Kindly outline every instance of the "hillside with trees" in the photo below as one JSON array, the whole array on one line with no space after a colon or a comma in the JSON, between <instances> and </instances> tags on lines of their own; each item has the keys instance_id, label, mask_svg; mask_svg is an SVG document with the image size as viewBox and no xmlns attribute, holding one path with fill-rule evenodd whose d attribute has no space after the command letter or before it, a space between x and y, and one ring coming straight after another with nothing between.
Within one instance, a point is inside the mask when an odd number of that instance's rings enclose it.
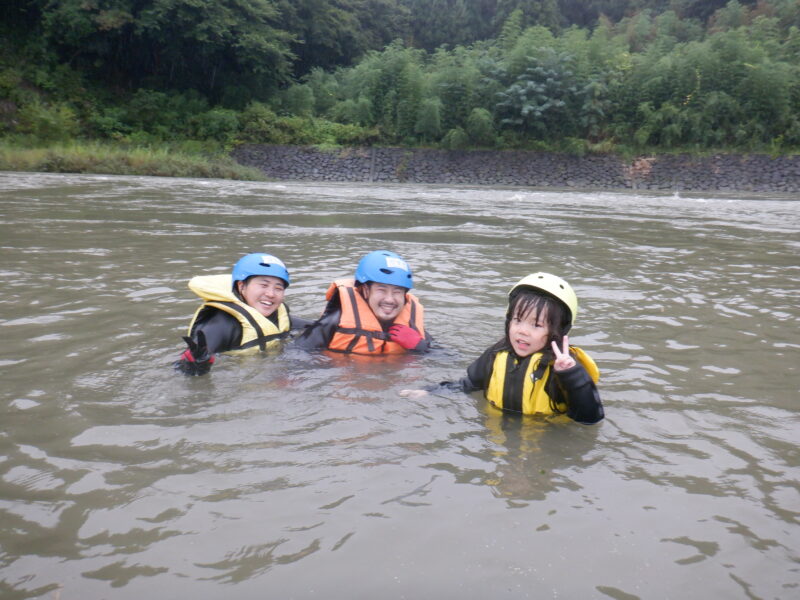
<instances>
[{"instance_id":1,"label":"hillside with trees","mask_svg":"<svg viewBox=\"0 0 800 600\"><path fill-rule=\"evenodd\" d=\"M27 147L75 141L101 141L129 147L167 144L195 151L222 151L242 142L293 144L372 144L464 148L521 148L566 151L721 151L789 153L800 150L800 0L387 0L25 0L0 7L0 135L6 146Z\"/></svg>"}]
</instances>

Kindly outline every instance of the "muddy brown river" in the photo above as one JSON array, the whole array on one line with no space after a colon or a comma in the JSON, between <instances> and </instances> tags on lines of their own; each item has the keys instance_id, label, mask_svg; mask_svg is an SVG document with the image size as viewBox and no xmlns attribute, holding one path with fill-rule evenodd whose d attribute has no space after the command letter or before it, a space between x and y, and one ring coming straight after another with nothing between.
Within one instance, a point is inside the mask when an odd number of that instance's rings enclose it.
<instances>
[{"instance_id":1,"label":"muddy brown river","mask_svg":"<svg viewBox=\"0 0 800 600\"><path fill-rule=\"evenodd\" d=\"M788 198L649 195L406 185L380 186L0 173L0 378L0 597L4 599L352 599L356 598L785 599L800 598L800 257L800 203ZM193 275L227 272L242 253L268 251L282 258L293 276L285 298L294 315L318 317L329 281L352 274L360 255L385 247L408 260L437 350L423 356L356 360L289 349L271 356L221 357L208 377L186 378L170 366L184 348L180 338L198 302L185 285ZM399 390L462 376L467 365L502 334L505 294L520 277L540 269L561 275L574 285L582 306L570 340L596 358L607 419L596 426L499 414L477 395L447 393L420 399L400 398Z\"/></svg>"}]
</instances>

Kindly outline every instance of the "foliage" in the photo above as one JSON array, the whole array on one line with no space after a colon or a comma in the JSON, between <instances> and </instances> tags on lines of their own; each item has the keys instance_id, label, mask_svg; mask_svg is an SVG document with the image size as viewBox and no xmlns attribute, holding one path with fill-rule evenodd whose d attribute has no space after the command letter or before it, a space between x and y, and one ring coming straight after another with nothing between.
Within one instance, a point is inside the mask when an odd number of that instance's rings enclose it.
<instances>
[{"instance_id":1,"label":"foliage","mask_svg":"<svg viewBox=\"0 0 800 600\"><path fill-rule=\"evenodd\" d=\"M222 178L252 180L263 180L264 176L258 170L240 165L227 156L222 155L204 156L196 152L185 152L168 146L127 148L94 142L84 143L55 144L32 148L17 144L0 143L0 170L21 171L147 175L205 178Z\"/></svg>"},{"instance_id":2,"label":"foliage","mask_svg":"<svg viewBox=\"0 0 800 600\"><path fill-rule=\"evenodd\" d=\"M467 119L466 124L466 133L472 145L480 147L489 147L493 146L495 142L496 132L491 113L487 110L483 108L474 108Z\"/></svg>"},{"instance_id":3,"label":"foliage","mask_svg":"<svg viewBox=\"0 0 800 600\"><path fill-rule=\"evenodd\" d=\"M442 147L446 149L455 150L459 150L467 148L469 145L469 138L465 131L459 126L448 131L442 141Z\"/></svg>"},{"instance_id":4,"label":"foliage","mask_svg":"<svg viewBox=\"0 0 800 600\"><path fill-rule=\"evenodd\" d=\"M102 138L106 138L119 140L128 134L132 133L133 129L126 121L125 116L126 112L124 108L111 106L102 108L99 112L91 114L86 118L86 124L95 137Z\"/></svg>"},{"instance_id":5,"label":"foliage","mask_svg":"<svg viewBox=\"0 0 800 600\"><path fill-rule=\"evenodd\" d=\"M338 123L322 119L307 119L299 117L281 117L261 103L251 103L239 117L240 131L238 139L243 142L278 144L313 144L358 145L370 143L377 139L377 131L354 124Z\"/></svg>"},{"instance_id":6,"label":"foliage","mask_svg":"<svg viewBox=\"0 0 800 600\"><path fill-rule=\"evenodd\" d=\"M218 140L223 142L227 142L233 139L239 130L239 114L235 111L218 107L196 115L190 122L194 137L201 140Z\"/></svg>"},{"instance_id":7,"label":"foliage","mask_svg":"<svg viewBox=\"0 0 800 600\"><path fill-rule=\"evenodd\" d=\"M334 105L329 112L333 120L347 124L365 125L374 122L372 107L370 100L363 96L359 96L356 100L349 98Z\"/></svg>"},{"instance_id":8,"label":"foliage","mask_svg":"<svg viewBox=\"0 0 800 600\"><path fill-rule=\"evenodd\" d=\"M288 115L295 115L305 117L311 116L314 112L315 100L313 88L308 85L298 85L296 84L289 87L278 95L275 102L280 106L282 112Z\"/></svg>"},{"instance_id":9,"label":"foliage","mask_svg":"<svg viewBox=\"0 0 800 600\"><path fill-rule=\"evenodd\" d=\"M295 59L294 71L297 76L302 76L316 68L328 69L350 63L355 59L361 57L370 50L384 47L405 30L408 16L407 8L401 3L394 0L276 0L276 6L280 15L278 20L282 29L293 34L293 38L288 45Z\"/></svg>"},{"instance_id":10,"label":"foliage","mask_svg":"<svg viewBox=\"0 0 800 600\"><path fill-rule=\"evenodd\" d=\"M454 148L477 147L566 149L574 154L593 148L797 151L800 147L800 4L793 0L335 0L102 0L35 0L0 12L0 136L48 144L79 138L114 140L121 144L217 144L221 149L239 142L287 144L420 144Z\"/></svg>"},{"instance_id":11,"label":"foliage","mask_svg":"<svg viewBox=\"0 0 800 600\"><path fill-rule=\"evenodd\" d=\"M21 108L17 114L18 123L17 128L18 132L29 135L33 138L47 142L58 141L65 141L78 135L79 127L75 112L71 107L63 103L48 105L36 101L28 104Z\"/></svg>"},{"instance_id":12,"label":"foliage","mask_svg":"<svg viewBox=\"0 0 800 600\"><path fill-rule=\"evenodd\" d=\"M280 13L273 0L108 0L99 4L80 0L52 0L41 4L41 35L63 60L77 66L98 81L125 87L148 87L160 89L198 90L215 101L223 88L245 83L254 95L273 88L289 77L292 54L289 46L293 39L292 33L278 28Z\"/></svg>"},{"instance_id":13,"label":"foliage","mask_svg":"<svg viewBox=\"0 0 800 600\"><path fill-rule=\"evenodd\" d=\"M562 137L573 133L576 114L576 103L580 101L575 78L570 66L571 57L550 51L540 59L530 58L531 66L524 71L509 88L498 94L497 109L503 126L519 129L539 139L547 137Z\"/></svg>"},{"instance_id":14,"label":"foliage","mask_svg":"<svg viewBox=\"0 0 800 600\"><path fill-rule=\"evenodd\" d=\"M278 117L273 111L263 104L258 102L253 102L243 111L240 117L240 139L249 142L267 142L278 137L278 132L276 124Z\"/></svg>"},{"instance_id":15,"label":"foliage","mask_svg":"<svg viewBox=\"0 0 800 600\"><path fill-rule=\"evenodd\" d=\"M427 98L421 102L418 113L415 128L415 132L423 142L431 142L439 139L441 135L442 131L441 119L442 103L440 99L435 98Z\"/></svg>"}]
</instances>

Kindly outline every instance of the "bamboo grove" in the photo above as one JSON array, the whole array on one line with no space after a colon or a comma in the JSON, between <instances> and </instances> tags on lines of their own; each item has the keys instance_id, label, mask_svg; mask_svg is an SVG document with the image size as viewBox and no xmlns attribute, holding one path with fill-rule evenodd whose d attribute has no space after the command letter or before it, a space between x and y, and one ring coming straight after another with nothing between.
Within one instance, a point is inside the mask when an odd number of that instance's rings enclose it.
<instances>
[{"instance_id":1,"label":"bamboo grove","mask_svg":"<svg viewBox=\"0 0 800 600\"><path fill-rule=\"evenodd\" d=\"M575 152L616 150L705 151L715 150L795 152L800 148L800 0L719 1L677 0L133 0L30 0L0 9L0 137L30 143L72 139L109 140L133 144L182 141L227 146L242 142L339 145L375 144L464 148L527 148Z\"/></svg>"}]
</instances>

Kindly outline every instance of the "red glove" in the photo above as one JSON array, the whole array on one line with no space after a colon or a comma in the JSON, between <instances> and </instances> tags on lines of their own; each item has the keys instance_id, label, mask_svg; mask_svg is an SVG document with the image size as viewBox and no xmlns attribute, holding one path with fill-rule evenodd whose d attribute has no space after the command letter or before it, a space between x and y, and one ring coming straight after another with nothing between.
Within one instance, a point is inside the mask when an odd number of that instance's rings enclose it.
<instances>
[{"instance_id":1,"label":"red glove","mask_svg":"<svg viewBox=\"0 0 800 600\"><path fill-rule=\"evenodd\" d=\"M212 364L216 361L214 356L209 357L208 359L204 361L196 360L191 350L187 348L180 357L179 360L185 360L189 362L206 363Z\"/></svg>"},{"instance_id":2,"label":"red glove","mask_svg":"<svg viewBox=\"0 0 800 600\"><path fill-rule=\"evenodd\" d=\"M200 330L197 334L198 340L196 344L190 337L183 337L188 346L179 359L173 364L176 370L180 371L187 375L203 375L209 372L215 360L215 356L209 356L204 333Z\"/></svg>"},{"instance_id":3,"label":"red glove","mask_svg":"<svg viewBox=\"0 0 800 600\"><path fill-rule=\"evenodd\" d=\"M415 330L408 326L395 324L390 327L388 331L391 340L397 343L407 350L414 350L422 339L422 336Z\"/></svg>"}]
</instances>

